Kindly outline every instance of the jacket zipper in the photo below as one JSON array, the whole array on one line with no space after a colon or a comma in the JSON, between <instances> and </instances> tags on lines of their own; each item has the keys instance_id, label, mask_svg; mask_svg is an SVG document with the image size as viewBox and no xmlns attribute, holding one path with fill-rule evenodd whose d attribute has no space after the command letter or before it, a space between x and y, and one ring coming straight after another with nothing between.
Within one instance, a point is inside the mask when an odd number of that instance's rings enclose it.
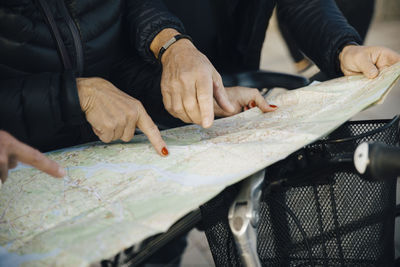
<instances>
[{"instance_id":1,"label":"jacket zipper","mask_svg":"<svg viewBox=\"0 0 400 267\"><path fill-rule=\"evenodd\" d=\"M83 51L82 43L78 29L76 25L68 11L66 6L64 2L64 0L60 0L61 8L65 19L68 26L70 30L74 41L74 45L76 50L76 55L77 65L78 77L82 75L83 71L84 64Z\"/></svg>"},{"instance_id":2,"label":"jacket zipper","mask_svg":"<svg viewBox=\"0 0 400 267\"><path fill-rule=\"evenodd\" d=\"M38 0L38 2L41 7L46 19L47 23L51 30L54 38L56 42L57 46L64 68L64 69L68 70L72 69L72 66L71 61L69 57L68 52L65 46L58 28L52 13L46 1L44 0Z\"/></svg>"}]
</instances>

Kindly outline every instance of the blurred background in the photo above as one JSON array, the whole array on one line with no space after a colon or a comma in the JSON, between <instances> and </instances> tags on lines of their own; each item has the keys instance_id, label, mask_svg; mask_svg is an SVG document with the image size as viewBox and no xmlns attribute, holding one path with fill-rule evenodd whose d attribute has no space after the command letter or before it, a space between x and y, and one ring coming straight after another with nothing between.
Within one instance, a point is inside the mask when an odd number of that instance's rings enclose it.
<instances>
[{"instance_id":1,"label":"blurred background","mask_svg":"<svg viewBox=\"0 0 400 267\"><path fill-rule=\"evenodd\" d=\"M377 0L375 4L375 10L372 22L365 41L365 45L382 45L392 49L400 53L400 0ZM278 27L275 14L270 22L262 52L261 69L296 74L296 69L290 56ZM188 244L183 257L182 266L213 266L214 264L205 235L197 230L192 230L189 235ZM360 113L353 118L353 120L380 119L388 119L400 113L400 83L399 81L387 97L385 102L381 105L373 107ZM400 219L396 223L396 257L400 257ZM317 67L312 67L303 74L310 76L318 71ZM400 184L398 180L397 202L400 203Z\"/></svg>"}]
</instances>

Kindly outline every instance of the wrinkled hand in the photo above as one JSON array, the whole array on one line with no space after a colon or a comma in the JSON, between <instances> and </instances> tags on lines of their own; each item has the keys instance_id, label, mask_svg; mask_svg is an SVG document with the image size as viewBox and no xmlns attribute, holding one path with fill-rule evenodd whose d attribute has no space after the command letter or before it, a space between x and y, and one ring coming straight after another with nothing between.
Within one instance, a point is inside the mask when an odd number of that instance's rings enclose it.
<instances>
[{"instance_id":1,"label":"wrinkled hand","mask_svg":"<svg viewBox=\"0 0 400 267\"><path fill-rule=\"evenodd\" d=\"M273 105L269 105L264 98L257 89L244 87L227 87L226 89L229 100L233 105L235 109L231 112L227 112L222 109L215 101L214 106L215 114L220 117L225 117L234 115L239 113L250 108L258 107L262 112L270 112L276 110L277 106Z\"/></svg>"},{"instance_id":2,"label":"wrinkled hand","mask_svg":"<svg viewBox=\"0 0 400 267\"><path fill-rule=\"evenodd\" d=\"M164 156L168 155L168 151L159 131L157 127L145 110L142 104L137 100L118 89L112 84L106 80L101 78L77 78L78 93L81 107L85 114L87 120L91 125L96 135L105 143L120 139L123 141L128 142L133 138L136 127L142 130L159 154Z\"/></svg>"},{"instance_id":3,"label":"wrinkled hand","mask_svg":"<svg viewBox=\"0 0 400 267\"><path fill-rule=\"evenodd\" d=\"M220 107L227 112L233 112L234 109L229 100L220 75L209 61L206 56L199 52L193 44L189 40L181 39L174 44L166 51L162 57L163 73L162 71L161 89L164 106L169 113L187 123L195 123L207 128L212 125L214 118L213 101L215 99Z\"/></svg>"},{"instance_id":4,"label":"wrinkled hand","mask_svg":"<svg viewBox=\"0 0 400 267\"><path fill-rule=\"evenodd\" d=\"M19 141L12 136L8 133L0 130L0 178L3 183L6 181L8 174L8 170L16 167L19 161L32 166L54 177L62 178L65 174L65 170L59 165L56 162L49 159L37 150Z\"/></svg>"},{"instance_id":5,"label":"wrinkled hand","mask_svg":"<svg viewBox=\"0 0 400 267\"><path fill-rule=\"evenodd\" d=\"M352 75L356 75L363 74L369 78L374 78L378 76L379 72L385 68L394 64L400 61L400 55L397 53L389 49L384 47L374 46L361 46L349 45L344 47L342 51L339 56L341 70L346 76Z\"/></svg>"}]
</instances>

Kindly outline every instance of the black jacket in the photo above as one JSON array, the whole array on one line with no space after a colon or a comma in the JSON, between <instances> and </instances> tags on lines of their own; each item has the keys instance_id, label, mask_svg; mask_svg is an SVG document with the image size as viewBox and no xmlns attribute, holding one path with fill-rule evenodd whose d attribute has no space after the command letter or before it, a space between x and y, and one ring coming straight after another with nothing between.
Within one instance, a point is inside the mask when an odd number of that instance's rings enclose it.
<instances>
[{"instance_id":1,"label":"black jacket","mask_svg":"<svg viewBox=\"0 0 400 267\"><path fill-rule=\"evenodd\" d=\"M317 64L319 68L331 78L342 74L337 67L337 53L343 45L352 42L361 43L359 35L346 21L333 0L191 0L189 5L188 0L164 0L167 6L184 24L187 32L191 35L199 48L210 56L211 60L220 72L234 72L246 70L255 70L259 68L261 51L269 21L275 6L280 17L285 20L302 51ZM204 14L190 15L201 10ZM211 31L212 25L217 29ZM210 38L211 33L214 37Z\"/></svg>"},{"instance_id":2,"label":"black jacket","mask_svg":"<svg viewBox=\"0 0 400 267\"><path fill-rule=\"evenodd\" d=\"M179 20L168 12L160 0L43 0L0 0L0 129L5 129L23 141L44 150L75 144L86 133L82 133L82 128L88 128L84 115L81 110L77 93L75 78L92 76L109 78L115 65L129 57L135 58L139 65L143 64L142 60L134 54L136 50L146 60L152 62L154 58L149 50L150 44L156 34L165 28L174 28L183 33L184 29ZM59 49L50 26L56 26L66 49L69 66L65 66L65 57Z\"/></svg>"},{"instance_id":3,"label":"black jacket","mask_svg":"<svg viewBox=\"0 0 400 267\"><path fill-rule=\"evenodd\" d=\"M145 61L154 62L149 46L155 35L164 28L174 28L181 32L185 31L180 21L169 13L159 0L0 0L0 129L5 129L23 141L40 149L47 150L70 145L85 141L85 137L92 138L93 134L81 111L75 81L76 77L100 76L108 79L121 89L136 84L142 91L133 96L144 102L162 104L159 91L153 93L142 90L149 87L135 80L152 79L153 74L159 72L157 65L146 64L137 56L136 51ZM204 21L213 15L216 22L215 31L205 28L206 35L214 32L215 38L212 49L217 50L212 60L219 70L224 72L253 69L258 69L262 45L265 37L265 32L274 7L277 5L279 14L287 21L302 50L325 72L332 77L340 74L335 67L337 63L337 52L344 44L355 41L360 42L358 35L347 23L332 0L209 0L214 14L200 14L197 24L208 26ZM49 16L45 16L46 11L39 2L48 2L48 11L54 20L67 51L70 63L69 67L63 55L59 51L54 37L50 29ZM195 32L190 32L192 20L186 21L183 14L189 14L198 10L183 9L179 15L197 43L201 41ZM159 83L159 76L151 82Z\"/></svg>"}]
</instances>

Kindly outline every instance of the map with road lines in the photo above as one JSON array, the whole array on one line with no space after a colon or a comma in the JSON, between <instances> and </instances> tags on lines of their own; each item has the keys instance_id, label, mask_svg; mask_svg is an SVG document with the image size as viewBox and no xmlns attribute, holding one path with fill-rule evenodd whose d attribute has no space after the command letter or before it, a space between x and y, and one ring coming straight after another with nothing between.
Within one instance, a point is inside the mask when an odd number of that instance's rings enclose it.
<instances>
[{"instance_id":1,"label":"map with road lines","mask_svg":"<svg viewBox=\"0 0 400 267\"><path fill-rule=\"evenodd\" d=\"M130 143L105 144L98 142L48 153L49 157L63 165L68 172L64 179L55 179L25 165L20 165L9 173L9 178L0 190L0 266L89 266L151 236L165 231L180 218L218 194L227 186L243 179L259 170L284 158L295 151L327 134L362 110L378 102L384 97L400 76L400 63L383 71L377 79L369 80L361 76L345 77L270 96L267 101L280 107L274 112L262 114L260 110L255 108L232 117L216 120L213 126L207 130L195 125L163 131L162 134L170 152L168 157L160 157L154 150L145 136L136 135Z\"/></svg>"}]
</instances>

